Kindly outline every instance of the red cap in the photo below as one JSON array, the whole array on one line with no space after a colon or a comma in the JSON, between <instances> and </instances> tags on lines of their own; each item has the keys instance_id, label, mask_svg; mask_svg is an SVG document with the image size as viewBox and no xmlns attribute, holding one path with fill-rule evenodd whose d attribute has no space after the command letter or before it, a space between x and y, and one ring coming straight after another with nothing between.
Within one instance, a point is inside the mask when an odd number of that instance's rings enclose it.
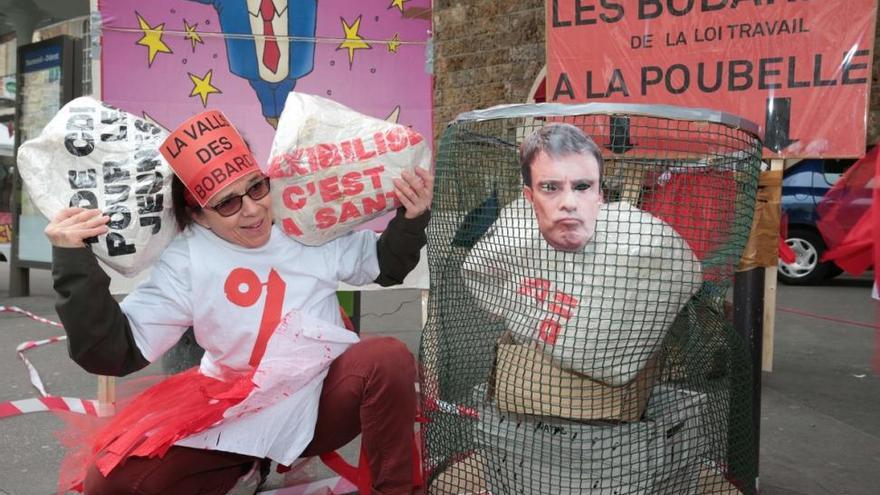
<instances>
[{"instance_id":1,"label":"red cap","mask_svg":"<svg viewBox=\"0 0 880 495\"><path fill-rule=\"evenodd\" d=\"M160 148L161 153L200 206L204 207L212 197L244 175L259 169L251 152L241 136L220 111L209 110L188 119L169 135Z\"/></svg>"}]
</instances>

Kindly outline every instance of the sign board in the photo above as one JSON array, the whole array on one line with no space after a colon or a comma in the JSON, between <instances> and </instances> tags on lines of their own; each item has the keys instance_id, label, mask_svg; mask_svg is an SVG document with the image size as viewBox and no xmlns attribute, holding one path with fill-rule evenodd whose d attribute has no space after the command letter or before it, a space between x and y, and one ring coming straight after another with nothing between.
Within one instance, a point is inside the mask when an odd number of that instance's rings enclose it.
<instances>
[{"instance_id":1,"label":"sign board","mask_svg":"<svg viewBox=\"0 0 880 495\"><path fill-rule=\"evenodd\" d=\"M667 104L715 109L735 114L759 124L764 140L764 156L773 158L862 156L865 150L865 131L878 0L817 1L805 0L548 0L546 4L548 65L547 100L558 102L610 102Z\"/></svg>"},{"instance_id":2,"label":"sign board","mask_svg":"<svg viewBox=\"0 0 880 495\"><path fill-rule=\"evenodd\" d=\"M14 102L16 95L16 79L14 75L11 75L0 77L0 99L5 99Z\"/></svg>"},{"instance_id":3,"label":"sign board","mask_svg":"<svg viewBox=\"0 0 880 495\"><path fill-rule=\"evenodd\" d=\"M71 37L58 37L36 43L22 46L18 50L18 71L19 83L17 89L18 105L15 122L16 128L16 140L20 143L37 136L59 109L79 91L79 67L74 62L78 45ZM22 190L21 203L13 206L17 209L14 221L14 243L18 245L13 250L16 266L48 267L51 262L51 246L43 233L48 221L33 204L26 190Z\"/></svg>"}]
</instances>

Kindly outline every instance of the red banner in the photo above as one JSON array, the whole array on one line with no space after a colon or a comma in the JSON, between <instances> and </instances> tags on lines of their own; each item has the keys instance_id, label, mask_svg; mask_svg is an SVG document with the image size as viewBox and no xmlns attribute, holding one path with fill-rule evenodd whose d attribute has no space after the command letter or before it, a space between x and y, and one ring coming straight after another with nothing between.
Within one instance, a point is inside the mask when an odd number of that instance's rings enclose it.
<instances>
[{"instance_id":1,"label":"red banner","mask_svg":"<svg viewBox=\"0 0 880 495\"><path fill-rule=\"evenodd\" d=\"M877 7L877 0L546 0L548 66L547 101L566 102L594 102L651 103L715 109L739 115L761 126L765 157L843 157L863 155Z\"/></svg>"}]
</instances>

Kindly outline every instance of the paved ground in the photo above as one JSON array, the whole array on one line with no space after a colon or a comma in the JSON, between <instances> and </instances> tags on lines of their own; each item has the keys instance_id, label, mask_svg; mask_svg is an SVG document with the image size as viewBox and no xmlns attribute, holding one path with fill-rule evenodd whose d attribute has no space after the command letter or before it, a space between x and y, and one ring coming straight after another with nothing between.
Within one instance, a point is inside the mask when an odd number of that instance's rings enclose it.
<instances>
[{"instance_id":1,"label":"paved ground","mask_svg":"<svg viewBox=\"0 0 880 495\"><path fill-rule=\"evenodd\" d=\"M877 324L878 305L869 299L870 284L867 280L841 279L826 286L813 288L779 287L775 371L764 375L762 419L761 479L762 493L770 495L873 495L880 491L880 332L869 327ZM0 420L0 494L39 495L53 493L61 453L53 433L62 423L50 414L40 413ZM36 396L24 368L15 357L15 348L20 342L58 335L60 331L14 314L0 314L0 402ZM395 290L363 295L363 329L376 329L399 337L415 351L418 345L420 313L419 291ZM56 394L77 397L94 397L96 380L77 368L67 357L63 343L32 350L28 355L42 375L48 390ZM17 305L54 320L49 273L32 271L32 297L17 299L7 298L8 265L0 262L0 305ZM159 373L158 367L150 367L144 373Z\"/></svg>"},{"instance_id":2,"label":"paved ground","mask_svg":"<svg viewBox=\"0 0 880 495\"><path fill-rule=\"evenodd\" d=\"M762 405L761 466L763 493L786 495L794 494L867 495L880 493L880 331L862 325L879 325L880 305L870 299L870 281L841 278L824 287L779 287L774 372L764 374ZM816 315L842 321L829 321L791 311Z\"/></svg>"}]
</instances>

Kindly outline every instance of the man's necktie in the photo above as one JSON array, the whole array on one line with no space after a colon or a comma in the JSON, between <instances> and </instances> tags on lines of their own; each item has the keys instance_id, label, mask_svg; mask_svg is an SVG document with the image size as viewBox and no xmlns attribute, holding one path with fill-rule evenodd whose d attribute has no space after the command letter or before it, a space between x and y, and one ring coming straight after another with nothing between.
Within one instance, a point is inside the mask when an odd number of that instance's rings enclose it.
<instances>
[{"instance_id":1,"label":"man's necktie","mask_svg":"<svg viewBox=\"0 0 880 495\"><path fill-rule=\"evenodd\" d=\"M262 0L260 7L260 14L263 21L263 31L265 42L262 60L263 64L273 72L277 72L280 56L280 52L278 42L274 37L274 32L272 24L272 20L275 16L275 8L272 0Z\"/></svg>"}]
</instances>

